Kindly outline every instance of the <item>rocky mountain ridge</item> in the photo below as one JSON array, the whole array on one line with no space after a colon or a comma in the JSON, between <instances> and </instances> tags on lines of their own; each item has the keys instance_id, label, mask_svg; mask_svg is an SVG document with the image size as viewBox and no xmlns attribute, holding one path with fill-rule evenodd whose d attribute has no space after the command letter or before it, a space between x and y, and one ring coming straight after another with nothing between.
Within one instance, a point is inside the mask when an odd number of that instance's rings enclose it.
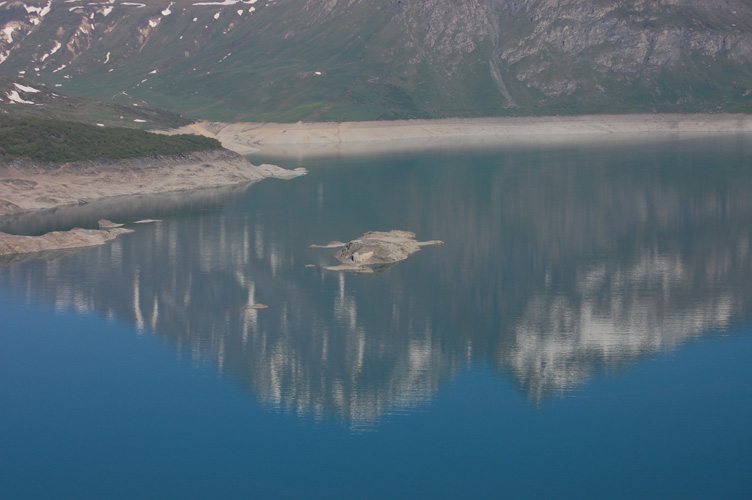
<instances>
[{"instance_id":1,"label":"rocky mountain ridge","mask_svg":"<svg viewBox=\"0 0 752 500\"><path fill-rule=\"evenodd\" d=\"M0 2L0 74L37 81L75 95L105 99L121 103L164 107L193 116L223 121L349 120L623 112L746 112L752 110L752 4L743 0L635 0L466 0L388 0L377 2L362 0L231 0L215 1L171 0L117 1L27 0Z\"/></svg>"}]
</instances>

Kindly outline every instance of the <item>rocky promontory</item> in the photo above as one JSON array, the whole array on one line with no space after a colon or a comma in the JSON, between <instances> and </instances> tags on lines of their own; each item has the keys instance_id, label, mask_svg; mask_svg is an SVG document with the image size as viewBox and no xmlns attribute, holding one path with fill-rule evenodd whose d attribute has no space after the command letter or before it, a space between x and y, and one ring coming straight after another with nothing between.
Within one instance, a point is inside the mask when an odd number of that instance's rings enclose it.
<instances>
[{"instance_id":1,"label":"rocky promontory","mask_svg":"<svg viewBox=\"0 0 752 500\"><path fill-rule=\"evenodd\" d=\"M0 215L50 208L59 206L84 204L96 199L114 196L176 192L254 182L268 177L291 178L305 174L305 169L287 170L274 165L253 165L242 156L230 151L221 149L166 156L111 160L96 160L66 163L45 163L20 160L0 165Z\"/></svg>"},{"instance_id":2,"label":"rocky promontory","mask_svg":"<svg viewBox=\"0 0 752 500\"><path fill-rule=\"evenodd\" d=\"M291 178L306 174L304 169L289 170L273 165L253 165L240 155L227 150L209 150L175 155L113 160L99 160L65 163L47 163L19 160L0 165L0 216L63 206L84 205L95 200L116 196L173 193L205 188L248 184L268 177ZM107 221L101 221L108 223L96 230L75 228L68 231L55 231L39 236L28 236L0 233L0 256L85 247L103 244L121 234L131 232Z\"/></svg>"}]
</instances>

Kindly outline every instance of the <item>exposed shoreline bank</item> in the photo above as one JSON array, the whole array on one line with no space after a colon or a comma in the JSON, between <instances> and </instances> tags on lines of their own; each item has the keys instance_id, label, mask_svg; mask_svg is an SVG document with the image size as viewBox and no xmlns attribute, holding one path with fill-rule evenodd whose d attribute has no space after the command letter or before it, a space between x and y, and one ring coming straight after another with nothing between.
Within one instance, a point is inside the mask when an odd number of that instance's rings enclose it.
<instances>
[{"instance_id":1,"label":"exposed shoreline bank","mask_svg":"<svg viewBox=\"0 0 752 500\"><path fill-rule=\"evenodd\" d=\"M612 138L646 140L657 134L688 134L752 133L752 115L740 114L633 114L538 117L512 117L465 119L410 120L331 123L224 123L203 121L175 130L170 133L194 133L216 138L228 149L244 155L257 153L275 156L304 156L338 154L364 154L425 148L446 145L483 144L522 144Z\"/></svg>"},{"instance_id":2,"label":"exposed shoreline bank","mask_svg":"<svg viewBox=\"0 0 752 500\"><path fill-rule=\"evenodd\" d=\"M236 123L200 122L168 133L195 133L217 138L228 150L208 151L161 157L54 164L22 162L0 165L0 216L66 206L85 205L92 201L121 196L178 193L205 188L249 184L268 177L289 178L305 174L304 169L288 170L272 165L253 165L240 155L256 153L284 156L304 156L346 154L368 154L406 150L471 145L519 145L549 142L589 141L609 139L646 140L679 134L683 137L713 134L752 133L752 115L736 114L642 114L638 115L608 115L421 120L327 123ZM52 246L43 248L33 239L24 240L30 245L28 250L15 246L11 253L35 252L68 247ZM0 240L8 235L0 232Z\"/></svg>"},{"instance_id":3,"label":"exposed shoreline bank","mask_svg":"<svg viewBox=\"0 0 752 500\"><path fill-rule=\"evenodd\" d=\"M29 162L16 162L0 165L0 216L21 214L59 207L86 205L91 202L111 198L136 195L190 193L195 191L228 186L247 185L266 178L291 178L306 174L304 169L289 170L273 165L254 165L238 154L225 150L214 150L161 157L91 161L71 163L49 164ZM73 248L102 244L118 235L130 231L109 229L85 230L59 231L43 236L18 236L0 232L0 255L11 255Z\"/></svg>"},{"instance_id":4,"label":"exposed shoreline bank","mask_svg":"<svg viewBox=\"0 0 752 500\"><path fill-rule=\"evenodd\" d=\"M234 185L253 182L266 178L290 178L305 174L305 169L287 170L274 165L254 165L238 154L225 150L213 150L169 156L113 160L99 160L70 163L49 164L30 162L16 162L0 165L0 215L5 215L71 205L79 205L103 198L121 196L180 192L204 188Z\"/></svg>"}]
</instances>

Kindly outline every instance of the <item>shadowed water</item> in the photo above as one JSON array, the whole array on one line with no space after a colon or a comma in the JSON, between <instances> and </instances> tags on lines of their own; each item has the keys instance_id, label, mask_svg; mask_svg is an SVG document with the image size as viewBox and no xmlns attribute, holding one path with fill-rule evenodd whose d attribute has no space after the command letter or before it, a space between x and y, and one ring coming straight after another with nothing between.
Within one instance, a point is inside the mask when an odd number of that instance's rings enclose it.
<instances>
[{"instance_id":1,"label":"shadowed water","mask_svg":"<svg viewBox=\"0 0 752 500\"><path fill-rule=\"evenodd\" d=\"M356 431L378 432L398 415L441 411L433 404L461 373L489 371L509 381L528 406L544 409L547 401L584 395L590 385L640 372L641 363L703 339L738 337L750 324L752 305L752 147L744 136L642 145L586 145L391 155L380 157L303 160L310 174L291 181L268 180L251 187L245 194L204 210L163 212L163 221L143 226L107 245L55 260L37 260L0 269L0 291L45 310L72 311L114 319L137 332L165 338L178 355L226 374L269 410ZM376 276L330 273L319 268L334 263L331 250L307 248L312 244L351 240L369 230L412 230L420 240L443 239L443 246L429 247ZM268 304L268 309L250 309L256 303Z\"/></svg>"}]
</instances>

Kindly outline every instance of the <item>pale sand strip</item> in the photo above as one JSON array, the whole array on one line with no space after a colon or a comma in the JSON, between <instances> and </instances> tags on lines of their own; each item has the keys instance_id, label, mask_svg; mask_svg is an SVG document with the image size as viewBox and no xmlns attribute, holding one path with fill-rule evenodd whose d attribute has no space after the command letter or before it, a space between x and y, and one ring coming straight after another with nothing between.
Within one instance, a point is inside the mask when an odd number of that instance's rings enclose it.
<instances>
[{"instance_id":1,"label":"pale sand strip","mask_svg":"<svg viewBox=\"0 0 752 500\"><path fill-rule=\"evenodd\" d=\"M556 140L587 139L607 136L618 137L630 135L637 139L658 133L681 134L752 133L752 115L740 114L635 114L631 115L605 115L463 119L417 120L328 123L235 123L201 122L176 130L171 133L195 133L217 138L227 148L241 154L260 153L278 155L293 155L365 153L427 147L443 144L485 143L521 143Z\"/></svg>"}]
</instances>

